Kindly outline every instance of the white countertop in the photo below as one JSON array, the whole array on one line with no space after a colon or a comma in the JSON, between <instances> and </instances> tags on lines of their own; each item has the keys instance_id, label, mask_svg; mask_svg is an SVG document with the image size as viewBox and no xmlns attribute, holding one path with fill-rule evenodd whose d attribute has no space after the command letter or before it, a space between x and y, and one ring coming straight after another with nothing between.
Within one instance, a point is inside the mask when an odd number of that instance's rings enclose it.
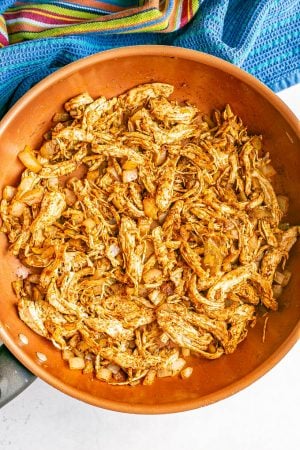
<instances>
[{"instance_id":1,"label":"white countertop","mask_svg":"<svg viewBox=\"0 0 300 450\"><path fill-rule=\"evenodd\" d=\"M171 415L147 416L131 415L98 409L68 397L38 379L24 392L0 411L0 450L119 450L193 450L293 450L297 448L300 441L299 407L300 403L300 342L298 342L282 361L263 377L252 385L234 396L205 408ZM300 84L278 94L300 118Z\"/></svg>"}]
</instances>

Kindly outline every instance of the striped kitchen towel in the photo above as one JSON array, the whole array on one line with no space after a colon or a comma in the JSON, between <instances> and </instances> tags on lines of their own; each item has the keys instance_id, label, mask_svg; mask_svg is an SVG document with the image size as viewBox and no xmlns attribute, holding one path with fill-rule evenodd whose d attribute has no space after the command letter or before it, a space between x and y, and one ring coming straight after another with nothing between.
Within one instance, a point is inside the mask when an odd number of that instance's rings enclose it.
<instances>
[{"instance_id":1,"label":"striped kitchen towel","mask_svg":"<svg viewBox=\"0 0 300 450\"><path fill-rule=\"evenodd\" d=\"M4 0L8 7L3 14L0 21L0 45L4 46L12 43L16 43L26 39L41 38L98 32L112 33L145 32L171 32L177 30L187 24L199 9L199 0L110 0L100 1L96 0L74 1L67 0L61 1L23 1L13 2Z\"/></svg>"}]
</instances>

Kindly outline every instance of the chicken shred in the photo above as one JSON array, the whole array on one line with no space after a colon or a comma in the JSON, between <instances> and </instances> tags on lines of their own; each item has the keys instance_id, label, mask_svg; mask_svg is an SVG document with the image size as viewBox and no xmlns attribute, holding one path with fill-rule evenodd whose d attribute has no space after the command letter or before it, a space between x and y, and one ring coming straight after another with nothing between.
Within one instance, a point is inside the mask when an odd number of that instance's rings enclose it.
<instances>
[{"instance_id":1,"label":"chicken shred","mask_svg":"<svg viewBox=\"0 0 300 450\"><path fill-rule=\"evenodd\" d=\"M96 378L117 385L153 384L156 377L178 375L184 366L186 355L212 359L234 352L256 320L258 305L275 311L279 305L273 294L280 265L284 266L299 233L299 227L280 224L285 212L280 209L280 205L287 205L287 199L278 200L270 179L265 168L270 162L269 155L264 153L262 136L251 136L242 122L227 105L223 112L215 111L211 118L203 114L193 105L179 103L169 99L174 90L173 86L161 82L138 86L119 96L108 100L102 96L95 100L86 92L65 102L65 113L55 115L54 124L40 150L30 150L31 156L42 167L34 172L27 167L17 188L7 186L1 202L2 231L7 235L11 250L28 269L28 277L12 283L18 299L19 316L32 330L53 342L63 353L64 360L77 358L84 373L94 372Z\"/></svg>"}]
</instances>

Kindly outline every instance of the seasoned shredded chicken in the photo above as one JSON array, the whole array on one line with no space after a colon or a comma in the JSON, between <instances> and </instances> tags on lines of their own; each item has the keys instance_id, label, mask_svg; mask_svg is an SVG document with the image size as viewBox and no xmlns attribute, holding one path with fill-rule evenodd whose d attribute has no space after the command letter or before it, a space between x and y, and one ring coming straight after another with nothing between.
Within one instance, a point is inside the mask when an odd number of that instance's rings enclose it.
<instances>
[{"instance_id":1,"label":"seasoned shredded chicken","mask_svg":"<svg viewBox=\"0 0 300 450\"><path fill-rule=\"evenodd\" d=\"M261 136L250 136L242 122L227 105L222 113L215 111L212 118L204 115L194 106L168 100L174 88L162 82L139 86L120 96L109 100L103 97L94 100L86 92L65 103L65 112L54 115L54 126L46 135L42 147L35 151L27 147L18 156L26 167L18 187L6 186L1 203L2 231L8 235L11 250L28 269L28 277L14 282L20 318L35 332L52 341L72 368L95 374L98 379L114 384L152 384L156 377L172 376L180 372L183 380L193 373L186 360L190 355L213 359L233 352L246 336L249 326L255 325L258 304L270 310L277 310L277 298L291 275L283 268L299 232L298 227L280 223L287 210L287 197L275 194L270 179L275 173L268 154L263 153Z\"/></svg>"}]
</instances>

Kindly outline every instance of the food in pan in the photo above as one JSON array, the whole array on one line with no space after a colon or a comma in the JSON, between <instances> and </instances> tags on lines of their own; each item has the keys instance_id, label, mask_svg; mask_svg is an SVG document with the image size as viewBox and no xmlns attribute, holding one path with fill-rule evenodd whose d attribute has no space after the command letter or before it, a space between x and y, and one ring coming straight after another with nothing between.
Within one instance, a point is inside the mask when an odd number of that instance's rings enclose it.
<instances>
[{"instance_id":1,"label":"food in pan","mask_svg":"<svg viewBox=\"0 0 300 450\"><path fill-rule=\"evenodd\" d=\"M288 210L288 197L275 194L271 181L276 172L271 165L269 154L264 151L261 137L248 134L246 127L227 104L223 112L215 111L210 118L191 105L169 100L174 88L169 84L154 83L139 86L118 97L94 99L85 92L65 103L65 112L54 115L54 123L38 151L27 147L18 154L26 168L17 187L6 186L1 204L2 230L7 234L11 250L28 270L26 277L17 279L13 285L18 301L19 316L32 330L53 342L71 368L94 374L98 379L114 384L152 384L156 377L179 375L184 379L192 375L191 356L213 359L234 352L256 320L258 308L262 306L267 310L277 310L277 299L291 275L284 267L290 250L296 241L299 229L282 221Z\"/></svg>"}]
</instances>

